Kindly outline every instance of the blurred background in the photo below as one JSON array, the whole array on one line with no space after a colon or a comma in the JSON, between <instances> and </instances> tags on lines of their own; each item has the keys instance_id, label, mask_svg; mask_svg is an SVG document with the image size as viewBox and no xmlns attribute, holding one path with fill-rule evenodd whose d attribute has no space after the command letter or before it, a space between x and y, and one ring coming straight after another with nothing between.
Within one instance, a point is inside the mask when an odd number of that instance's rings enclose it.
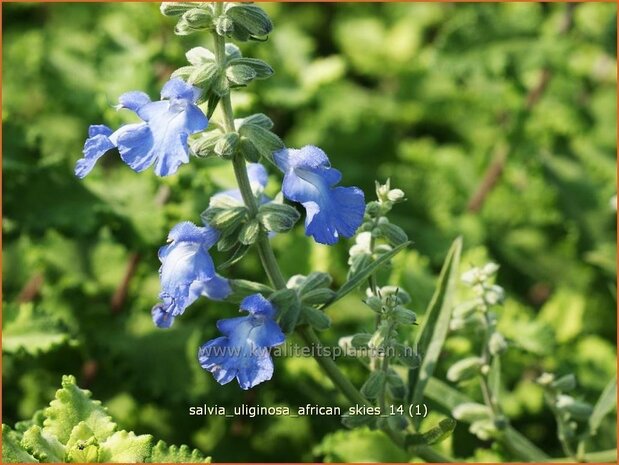
<instances>
[{"instance_id":1,"label":"blurred background","mask_svg":"<svg viewBox=\"0 0 619 465\"><path fill-rule=\"evenodd\" d=\"M498 280L509 295L498 325L513 345L504 357L504 408L516 428L554 457L562 455L554 421L534 380L543 371L577 374L580 398L593 403L616 369L616 4L576 4L266 4L276 29L265 43L241 44L242 53L269 61L277 74L233 95L237 116L263 111L275 121L275 130L291 148L309 144L321 146L344 175L343 185L359 185L372 199L375 178L405 190L408 200L395 208L392 220L404 227L415 246L398 256L384 280L404 287L413 297L413 307L421 319L449 244L459 234L465 239L463 269L492 260L501 265ZM334 405L342 401L312 359L278 358L273 380L245 393L234 383L221 388L196 362L197 346L216 335L215 320L237 314L234 305L200 300L168 331L155 329L149 315L159 293L157 252L172 225L185 220L197 221L211 194L233 184L232 168L225 162L194 159L173 177L158 179L150 170L138 176L114 156L105 157L83 182L72 175L90 124L121 125L131 117L112 108L121 92L140 89L155 97L172 71L185 64L184 51L196 45L211 46L208 34L175 37L173 19L161 16L158 4L3 3L3 13L3 374L3 423L27 419L51 400L63 374L73 374L107 406L122 428L197 447L218 461L407 460L399 451L360 431L342 432L338 417L266 417L254 419L188 416L190 405ZM348 243L329 248L311 242L299 227L295 232L272 239L285 275L329 270L338 286L345 281ZM339 337L372 327L373 315L354 294L329 310L335 325L322 336L334 345ZM449 441L455 456L477 460L507 460L511 457L472 436L462 424ZM466 336L450 335L436 376L443 379L449 364L476 349ZM256 255L251 254L225 274L231 277L265 280ZM607 424L594 447L614 448L615 425ZM340 360L354 383L363 383L364 370L352 360ZM273 172L269 189L276 192L281 174ZM474 385L467 393L480 397ZM430 411L446 413L431 403Z\"/></svg>"}]
</instances>

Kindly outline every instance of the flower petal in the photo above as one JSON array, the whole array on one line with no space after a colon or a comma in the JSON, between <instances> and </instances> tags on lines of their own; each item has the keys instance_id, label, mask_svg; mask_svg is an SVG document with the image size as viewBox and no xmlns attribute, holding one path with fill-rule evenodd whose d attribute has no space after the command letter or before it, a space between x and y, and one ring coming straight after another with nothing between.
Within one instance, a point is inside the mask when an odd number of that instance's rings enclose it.
<instances>
[{"instance_id":1,"label":"flower petal","mask_svg":"<svg viewBox=\"0 0 619 465\"><path fill-rule=\"evenodd\" d=\"M261 315L265 316L269 318L274 318L276 311L272 304L265 298L260 294L253 294L244 298L240 304L240 309L246 311L253 315Z\"/></svg>"},{"instance_id":2,"label":"flower petal","mask_svg":"<svg viewBox=\"0 0 619 465\"><path fill-rule=\"evenodd\" d=\"M164 85L161 92L161 99L183 99L195 103L201 92L199 88L190 85L179 78L173 78Z\"/></svg>"},{"instance_id":3,"label":"flower petal","mask_svg":"<svg viewBox=\"0 0 619 465\"><path fill-rule=\"evenodd\" d=\"M150 97L146 93L139 91L132 91L122 94L119 98L119 104L114 107L118 110L124 108L137 112L141 107L151 102Z\"/></svg>"}]
</instances>

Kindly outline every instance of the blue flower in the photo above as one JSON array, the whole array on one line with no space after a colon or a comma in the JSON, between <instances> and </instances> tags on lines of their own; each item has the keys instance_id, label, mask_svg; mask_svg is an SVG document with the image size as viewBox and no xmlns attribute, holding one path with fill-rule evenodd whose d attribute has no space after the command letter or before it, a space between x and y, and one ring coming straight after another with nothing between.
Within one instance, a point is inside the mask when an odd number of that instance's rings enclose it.
<instances>
[{"instance_id":1,"label":"blue flower","mask_svg":"<svg viewBox=\"0 0 619 465\"><path fill-rule=\"evenodd\" d=\"M123 161L138 173L154 164L155 173L159 176L167 176L175 173L180 165L189 161L187 140L189 135L204 130L208 123L207 118L195 104L200 92L198 88L189 85L176 77L165 84L161 93L161 101L154 102L143 92L133 91L121 95L117 109L127 108L137 114L144 122L124 125L114 132L105 125L92 125L89 129L89 137L85 143L83 151L84 157L76 162L75 175L82 179L91 171L99 158L114 149L118 150Z\"/></svg>"},{"instance_id":2,"label":"blue flower","mask_svg":"<svg viewBox=\"0 0 619 465\"><path fill-rule=\"evenodd\" d=\"M254 294L245 298L240 305L241 310L249 312L249 316L221 320L217 321L217 327L224 336L212 340L201 346L198 356L201 366L212 373L216 381L221 384L226 384L236 378L241 388L247 390L262 382L271 379L274 370L269 348L282 344L285 340L285 336L274 319L276 311L272 304L260 294Z\"/></svg>"},{"instance_id":3,"label":"blue flower","mask_svg":"<svg viewBox=\"0 0 619 465\"><path fill-rule=\"evenodd\" d=\"M185 309L202 295L214 300L223 300L232 292L228 281L217 274L212 260L207 250L216 243L219 237L219 233L209 226L199 227L190 222L183 222L175 226L171 231L168 238L170 243L160 248L159 257L162 263L159 271L161 284L161 290L159 298L163 301L152 309L153 320L158 327L167 328L171 326L175 317L183 313Z\"/></svg>"},{"instance_id":4,"label":"blue flower","mask_svg":"<svg viewBox=\"0 0 619 465\"><path fill-rule=\"evenodd\" d=\"M357 187L334 187L341 179L341 172L331 167L327 155L320 149L314 146L306 146L300 149L283 149L274 154L276 164L284 173L282 190L285 197L293 201L301 203L306 211L306 235L313 237L317 242L330 245L336 243L340 236L352 237L362 222L365 209L364 193Z\"/></svg>"},{"instance_id":5,"label":"blue flower","mask_svg":"<svg viewBox=\"0 0 619 465\"><path fill-rule=\"evenodd\" d=\"M267 171L263 165L259 163L249 163L247 166L247 172L252 191L256 197L258 197L261 204L267 203L271 200L266 196L262 194L268 182L268 175ZM211 198L210 206L218 202L216 200L221 200L225 197L231 199L240 205L243 205L243 201L241 193L239 189L231 189L214 194Z\"/></svg>"}]
</instances>

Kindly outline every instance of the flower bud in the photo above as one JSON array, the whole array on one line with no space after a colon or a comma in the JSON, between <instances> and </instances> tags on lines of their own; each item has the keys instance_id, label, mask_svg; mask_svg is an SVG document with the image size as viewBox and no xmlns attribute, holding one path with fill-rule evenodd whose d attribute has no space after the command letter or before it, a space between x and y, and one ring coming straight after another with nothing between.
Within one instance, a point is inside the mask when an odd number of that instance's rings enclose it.
<instances>
[{"instance_id":1,"label":"flower bud","mask_svg":"<svg viewBox=\"0 0 619 465\"><path fill-rule=\"evenodd\" d=\"M413 311L400 306L399 306L394 309L392 314L394 318L399 324L408 325L414 325L416 322L416 315Z\"/></svg>"},{"instance_id":2,"label":"flower bud","mask_svg":"<svg viewBox=\"0 0 619 465\"><path fill-rule=\"evenodd\" d=\"M399 189L393 189L388 192L387 196L388 200L395 203L404 200L405 195L403 191Z\"/></svg>"},{"instance_id":3,"label":"flower bud","mask_svg":"<svg viewBox=\"0 0 619 465\"><path fill-rule=\"evenodd\" d=\"M381 313L383 309L383 303L381 299L376 296L369 296L365 301L366 305L368 305L371 309L377 313Z\"/></svg>"},{"instance_id":4,"label":"flower bud","mask_svg":"<svg viewBox=\"0 0 619 465\"><path fill-rule=\"evenodd\" d=\"M239 135L235 132L229 132L220 137L213 149L216 155L222 158L227 159L231 159L235 155L236 151L239 141Z\"/></svg>"},{"instance_id":5,"label":"flower bud","mask_svg":"<svg viewBox=\"0 0 619 465\"><path fill-rule=\"evenodd\" d=\"M394 296L399 304L405 305L410 303L411 299L410 295L403 289L397 286L391 286L389 285L381 287L380 291L380 295L384 297Z\"/></svg>"},{"instance_id":6,"label":"flower bud","mask_svg":"<svg viewBox=\"0 0 619 465\"><path fill-rule=\"evenodd\" d=\"M285 288L277 291L272 294L269 299L278 312L278 323L284 333L291 333L295 328L300 315L301 309L300 303L297 294L294 290Z\"/></svg>"},{"instance_id":7,"label":"flower bud","mask_svg":"<svg viewBox=\"0 0 619 465\"><path fill-rule=\"evenodd\" d=\"M468 357L457 362L448 369L447 378L449 381L456 382L464 381L472 378L476 376L480 373L480 369L483 363L480 357Z\"/></svg>"},{"instance_id":8,"label":"flower bud","mask_svg":"<svg viewBox=\"0 0 619 465\"><path fill-rule=\"evenodd\" d=\"M190 2L163 2L160 7L161 13L166 16L178 16L196 7L196 3Z\"/></svg>"},{"instance_id":9,"label":"flower bud","mask_svg":"<svg viewBox=\"0 0 619 465\"><path fill-rule=\"evenodd\" d=\"M490 353L494 356L498 355L504 352L507 347L507 343L505 339L501 333L496 330L491 336L488 345Z\"/></svg>"},{"instance_id":10,"label":"flower bud","mask_svg":"<svg viewBox=\"0 0 619 465\"><path fill-rule=\"evenodd\" d=\"M293 227L300 217L299 212L294 207L284 204L270 202L260 206L257 217L260 222L268 231L279 232L284 232L289 230Z\"/></svg>"},{"instance_id":11,"label":"flower bud","mask_svg":"<svg viewBox=\"0 0 619 465\"><path fill-rule=\"evenodd\" d=\"M218 35L223 36L227 36L231 34L234 30L234 23L231 19L226 16L221 16L216 19L215 24L215 29Z\"/></svg>"},{"instance_id":12,"label":"flower bud","mask_svg":"<svg viewBox=\"0 0 619 465\"><path fill-rule=\"evenodd\" d=\"M398 226L390 223L384 224L379 224L378 228L381 233L392 246L396 246L401 244L407 241L408 237L404 230Z\"/></svg>"},{"instance_id":13,"label":"flower bud","mask_svg":"<svg viewBox=\"0 0 619 465\"><path fill-rule=\"evenodd\" d=\"M557 399L556 407L560 410L570 414L570 416L577 420L587 420L591 415L593 410L591 405L577 400L570 396L564 395L559 395Z\"/></svg>"},{"instance_id":14,"label":"flower bud","mask_svg":"<svg viewBox=\"0 0 619 465\"><path fill-rule=\"evenodd\" d=\"M372 201L367 203L366 208L366 212L369 216L373 218L380 214L381 208L379 203L375 201Z\"/></svg>"},{"instance_id":15,"label":"flower bud","mask_svg":"<svg viewBox=\"0 0 619 465\"><path fill-rule=\"evenodd\" d=\"M499 304L503 302L505 297L505 293L503 288L497 285L493 285L485 287L485 298L489 305L494 305Z\"/></svg>"},{"instance_id":16,"label":"flower bud","mask_svg":"<svg viewBox=\"0 0 619 465\"><path fill-rule=\"evenodd\" d=\"M310 291L304 294L301 299L303 303L310 305L321 305L331 301L336 296L336 292L328 288L319 288Z\"/></svg>"},{"instance_id":17,"label":"flower bud","mask_svg":"<svg viewBox=\"0 0 619 465\"><path fill-rule=\"evenodd\" d=\"M572 374L568 374L552 382L551 387L559 391L569 391L573 390L576 386L576 377Z\"/></svg>"},{"instance_id":18,"label":"flower bud","mask_svg":"<svg viewBox=\"0 0 619 465\"><path fill-rule=\"evenodd\" d=\"M213 26L212 22L213 18L212 13L208 10L203 9L199 8L193 8L187 11L183 14L182 18L192 29L197 30L207 29Z\"/></svg>"},{"instance_id":19,"label":"flower bud","mask_svg":"<svg viewBox=\"0 0 619 465\"><path fill-rule=\"evenodd\" d=\"M382 347L384 344L388 333L389 327L388 323L382 321L378 328L373 334L368 344L369 347L374 349Z\"/></svg>"},{"instance_id":20,"label":"flower bud","mask_svg":"<svg viewBox=\"0 0 619 465\"><path fill-rule=\"evenodd\" d=\"M331 321L329 317L322 311L316 309L310 306L303 306L302 309L303 316L306 322L316 330L324 330L328 329L331 325Z\"/></svg>"},{"instance_id":21,"label":"flower bud","mask_svg":"<svg viewBox=\"0 0 619 465\"><path fill-rule=\"evenodd\" d=\"M466 402L458 405L452 410L452 414L455 419L463 421L469 423L480 420L489 419L492 413L490 408L485 405L477 403L470 402Z\"/></svg>"},{"instance_id":22,"label":"flower bud","mask_svg":"<svg viewBox=\"0 0 619 465\"><path fill-rule=\"evenodd\" d=\"M215 208L209 207L203 214L203 219L209 224L220 231L224 232L228 232L235 229L237 227L244 221L247 215L247 211L245 207L236 207L221 209L223 208Z\"/></svg>"},{"instance_id":23,"label":"flower bud","mask_svg":"<svg viewBox=\"0 0 619 465\"><path fill-rule=\"evenodd\" d=\"M495 436L498 431L493 421L491 420L479 420L472 423L469 428L469 431L483 441L487 441L491 439Z\"/></svg>"},{"instance_id":24,"label":"flower bud","mask_svg":"<svg viewBox=\"0 0 619 465\"><path fill-rule=\"evenodd\" d=\"M387 375L386 379L389 390L394 398L398 400L402 400L406 397L407 389L405 384L402 379L395 371L391 370Z\"/></svg>"},{"instance_id":25,"label":"flower bud","mask_svg":"<svg viewBox=\"0 0 619 465\"><path fill-rule=\"evenodd\" d=\"M368 346L368 343L372 335L363 333L359 333L354 335L351 340L351 346L355 348L364 348Z\"/></svg>"},{"instance_id":26,"label":"flower bud","mask_svg":"<svg viewBox=\"0 0 619 465\"><path fill-rule=\"evenodd\" d=\"M246 3L233 3L227 5L225 13L233 22L235 26L241 26L234 29L244 29L249 36L247 39L245 36L234 37L240 40L244 40L264 36L270 33L273 28L272 22L266 13L258 6Z\"/></svg>"},{"instance_id":27,"label":"flower bud","mask_svg":"<svg viewBox=\"0 0 619 465\"><path fill-rule=\"evenodd\" d=\"M329 287L332 282L332 277L328 273L320 272L311 272L300 285L298 290L300 295L316 289Z\"/></svg>"},{"instance_id":28,"label":"flower bud","mask_svg":"<svg viewBox=\"0 0 619 465\"><path fill-rule=\"evenodd\" d=\"M260 225L257 220L253 219L243 225L239 233L238 239L242 244L249 245L255 243L258 237L260 230Z\"/></svg>"},{"instance_id":29,"label":"flower bud","mask_svg":"<svg viewBox=\"0 0 619 465\"><path fill-rule=\"evenodd\" d=\"M385 381L385 373L381 370L372 372L367 380L364 384L361 389L361 393L367 398L372 399L376 398L380 391Z\"/></svg>"}]
</instances>

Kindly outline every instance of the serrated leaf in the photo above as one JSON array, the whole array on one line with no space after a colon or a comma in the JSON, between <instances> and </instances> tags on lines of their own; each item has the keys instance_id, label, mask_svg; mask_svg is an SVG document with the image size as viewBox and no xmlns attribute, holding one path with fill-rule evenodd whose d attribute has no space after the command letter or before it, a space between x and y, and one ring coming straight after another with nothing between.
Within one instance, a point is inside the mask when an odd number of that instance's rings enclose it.
<instances>
[{"instance_id":1,"label":"serrated leaf","mask_svg":"<svg viewBox=\"0 0 619 465\"><path fill-rule=\"evenodd\" d=\"M409 371L409 388L412 393L411 403L416 404L422 403L425 389L433 373L447 335L452 310L454 306L453 297L458 277L462 241L459 237L454 242L449 251L440 274L434 294L424 315L424 324L417 338L417 350L421 355L422 359L420 367ZM414 421L418 426L421 419L415 416Z\"/></svg>"},{"instance_id":2,"label":"serrated leaf","mask_svg":"<svg viewBox=\"0 0 619 465\"><path fill-rule=\"evenodd\" d=\"M176 446L168 446L164 441L159 441L152 449L150 457L148 461L152 463L211 463L211 457L206 457L197 449L192 449L186 445Z\"/></svg>"},{"instance_id":3,"label":"serrated leaf","mask_svg":"<svg viewBox=\"0 0 619 465\"><path fill-rule=\"evenodd\" d=\"M152 435L136 435L132 432L122 431L118 431L101 443L99 451L99 462L125 463L144 462L147 457L151 455L152 439Z\"/></svg>"},{"instance_id":4,"label":"serrated leaf","mask_svg":"<svg viewBox=\"0 0 619 465\"><path fill-rule=\"evenodd\" d=\"M45 433L38 425L34 425L25 432L24 433L21 441L21 445L40 461L45 462L63 462L65 457L65 448L55 437Z\"/></svg>"},{"instance_id":5,"label":"serrated leaf","mask_svg":"<svg viewBox=\"0 0 619 465\"><path fill-rule=\"evenodd\" d=\"M56 319L35 308L32 303L16 306L8 306L8 309L15 308L16 316L5 324L2 331L2 347L3 353L11 354L21 351L33 355L40 353L47 352L60 345L65 344L71 341L71 337L68 333Z\"/></svg>"},{"instance_id":6,"label":"serrated leaf","mask_svg":"<svg viewBox=\"0 0 619 465\"><path fill-rule=\"evenodd\" d=\"M38 460L27 452L20 444L18 435L7 426L3 424L2 427L2 463L38 463Z\"/></svg>"},{"instance_id":7,"label":"serrated leaf","mask_svg":"<svg viewBox=\"0 0 619 465\"><path fill-rule=\"evenodd\" d=\"M410 241L402 244L392 249L391 251L384 254L367 266L360 270L338 290L333 300L325 305L325 308L336 302L355 289L381 266L387 262L401 251L410 245Z\"/></svg>"},{"instance_id":8,"label":"serrated leaf","mask_svg":"<svg viewBox=\"0 0 619 465\"><path fill-rule=\"evenodd\" d=\"M111 435L116 426L99 401L92 400L90 391L80 389L76 385L76 379L72 376L63 376L61 389L56 392L56 397L45 410L46 417L43 430L46 434L54 435L62 443L67 443L74 427L83 422L92 430L95 437L99 440L103 440Z\"/></svg>"},{"instance_id":9,"label":"serrated leaf","mask_svg":"<svg viewBox=\"0 0 619 465\"><path fill-rule=\"evenodd\" d=\"M589 419L589 427L592 435L596 434L597 430L602 422L603 418L615 408L617 401L617 379L615 375L605 388L595 404L593 411Z\"/></svg>"}]
</instances>

